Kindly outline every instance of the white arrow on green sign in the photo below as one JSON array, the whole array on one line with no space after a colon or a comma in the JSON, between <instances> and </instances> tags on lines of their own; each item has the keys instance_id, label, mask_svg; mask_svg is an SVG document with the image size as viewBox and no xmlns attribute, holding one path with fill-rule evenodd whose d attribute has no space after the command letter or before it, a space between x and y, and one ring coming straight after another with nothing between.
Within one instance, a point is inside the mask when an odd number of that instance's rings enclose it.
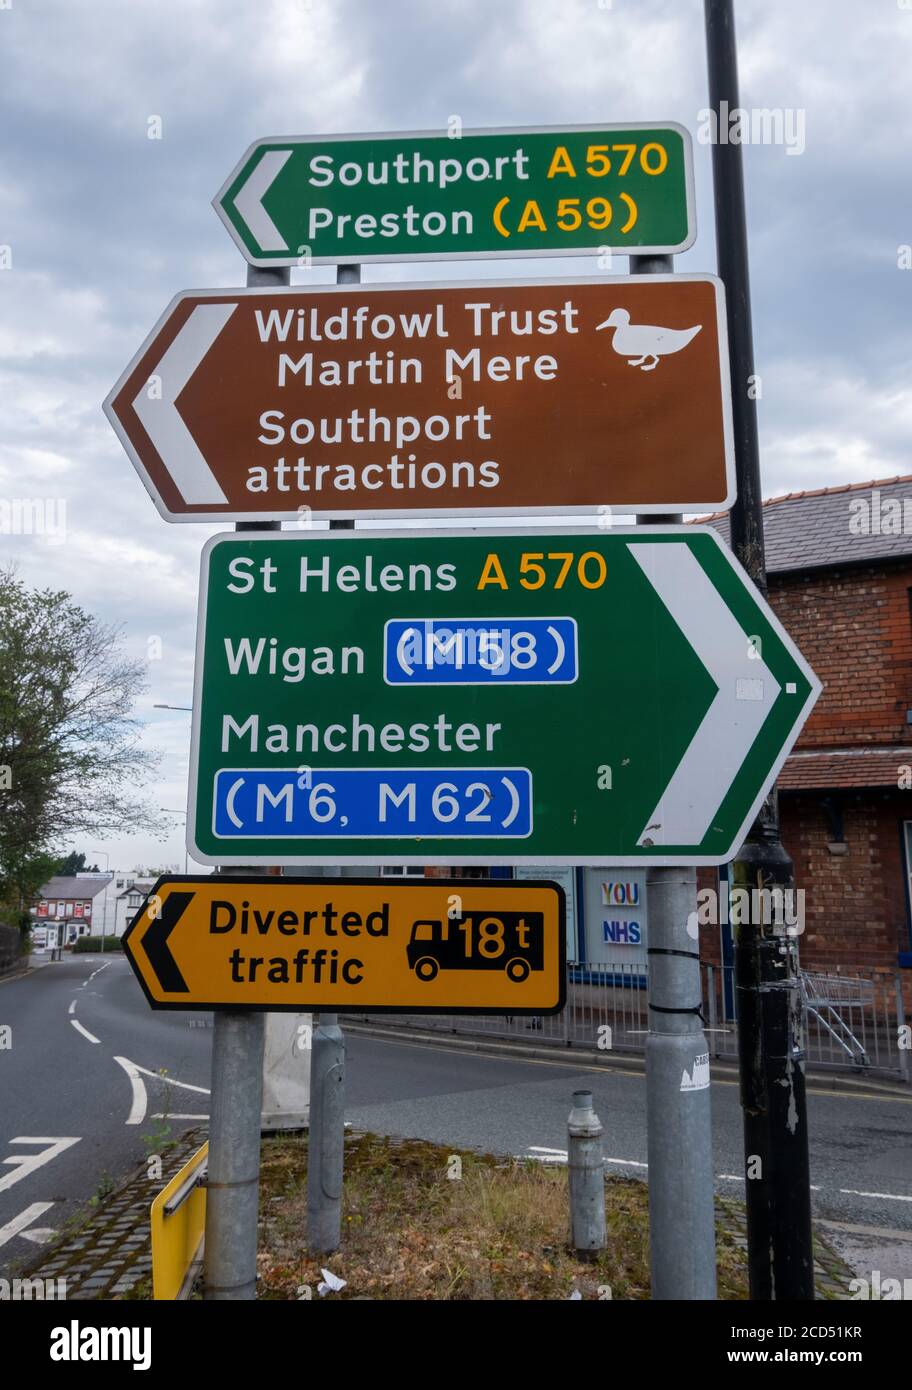
<instances>
[{"instance_id":1,"label":"white arrow on green sign","mask_svg":"<svg viewBox=\"0 0 912 1390\"><path fill-rule=\"evenodd\" d=\"M216 537L204 549L194 704L189 848L202 863L424 863L718 864L732 858L822 687L772 612L713 529L684 526L543 534L519 530L388 534L233 534Z\"/></svg>"},{"instance_id":2,"label":"white arrow on green sign","mask_svg":"<svg viewBox=\"0 0 912 1390\"><path fill-rule=\"evenodd\" d=\"M247 151L212 202L246 260L261 267L350 262L459 259L469 257L593 254L610 250L669 254L687 249L695 238L692 151L689 132L675 123L595 125L281 137L257 140Z\"/></svg>"}]
</instances>

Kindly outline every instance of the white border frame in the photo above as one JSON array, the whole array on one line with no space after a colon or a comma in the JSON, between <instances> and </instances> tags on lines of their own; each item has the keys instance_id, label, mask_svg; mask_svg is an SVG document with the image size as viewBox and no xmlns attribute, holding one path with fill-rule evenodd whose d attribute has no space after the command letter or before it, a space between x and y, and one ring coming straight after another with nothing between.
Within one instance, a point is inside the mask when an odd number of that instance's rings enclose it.
<instances>
[{"instance_id":1,"label":"white border frame","mask_svg":"<svg viewBox=\"0 0 912 1390\"><path fill-rule=\"evenodd\" d=\"M823 687L773 610L714 528L680 525L617 527L608 532L592 527L565 527L563 535L599 537L609 533L632 540L672 535L685 539L695 535L710 535L809 683L810 691L791 727L790 733L742 822L725 851L713 855L663 854L587 856L550 854L544 846L529 854L458 854L457 866L519 866L549 864L574 867L677 866L715 867L729 861L740 846L779 773ZM199 864L232 866L276 864L276 854L211 855L200 851L195 840L198 782L197 776L203 671L202 649L205 630L210 555L214 547L231 539L254 545L303 539L299 532L228 532L209 538L202 549L201 559L186 832L188 851ZM384 851L379 840L377 856L337 855L330 840L321 854L284 857L281 863L293 866L375 866L379 858L383 864L400 867L414 865L453 866L453 855L427 854L404 855ZM500 527L436 531L433 538L448 539L475 535L490 539L528 535L541 538L552 533L531 527ZM355 532L322 532L317 543L344 545L354 539L377 541L415 539L415 532L406 530L379 533Z\"/></svg>"},{"instance_id":2,"label":"white border frame","mask_svg":"<svg viewBox=\"0 0 912 1390\"><path fill-rule=\"evenodd\" d=\"M569 291L578 286L603 285L641 288L666 284L705 283L713 285L715 296L726 493L722 500L612 503L605 496L589 505L550 505L522 507L486 501L480 506L456 508L402 507L378 510L353 510L332 506L322 509L307 502L315 519L371 520L383 523L406 519L493 518L512 516L592 516L600 506L611 506L625 514L664 514L675 512L698 515L730 509L736 498L734 445L725 290L722 280L708 272L636 276L539 277L484 281L479 287L469 281L415 282L389 282L353 285L292 286L188 290L176 293L103 402L103 410L162 518L177 523L229 523L235 521L300 520L300 511L259 510L247 512L224 509L188 512L170 512L116 414L112 404L183 300L224 300L325 295L351 296L359 290L374 293L421 291L430 295L443 290L462 290L466 293L498 288L556 287Z\"/></svg>"},{"instance_id":3,"label":"white border frame","mask_svg":"<svg viewBox=\"0 0 912 1390\"><path fill-rule=\"evenodd\" d=\"M549 135L648 130L670 130L681 136L683 148L687 232L682 243L664 245L616 247L605 241L613 253L624 255L672 255L681 253L693 247L697 236L692 136L688 128L673 120L565 125L464 128L460 137ZM251 265L262 268L300 268L300 256L252 256L222 205L229 189L256 151L265 147L336 143L344 141L395 141L436 138L454 144L444 130L434 130L369 132L260 138L252 142L212 199L212 206L243 257ZM486 251L440 253L364 254L357 256L312 256L311 265L378 264L484 259L522 259L533 257L598 255L598 248L586 247L577 249Z\"/></svg>"}]
</instances>

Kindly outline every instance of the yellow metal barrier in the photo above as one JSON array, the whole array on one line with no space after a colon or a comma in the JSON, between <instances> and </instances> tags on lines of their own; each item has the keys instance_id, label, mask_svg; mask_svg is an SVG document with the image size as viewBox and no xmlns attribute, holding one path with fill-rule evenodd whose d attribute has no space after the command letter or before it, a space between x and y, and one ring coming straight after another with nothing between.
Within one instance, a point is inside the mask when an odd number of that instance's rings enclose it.
<instances>
[{"instance_id":1,"label":"yellow metal barrier","mask_svg":"<svg viewBox=\"0 0 912 1390\"><path fill-rule=\"evenodd\" d=\"M200 1262L205 1229L206 1207L206 1188L203 1182L208 1158L207 1142L182 1167L153 1201L150 1211L153 1276L153 1296L155 1300L176 1300L188 1287Z\"/></svg>"}]
</instances>

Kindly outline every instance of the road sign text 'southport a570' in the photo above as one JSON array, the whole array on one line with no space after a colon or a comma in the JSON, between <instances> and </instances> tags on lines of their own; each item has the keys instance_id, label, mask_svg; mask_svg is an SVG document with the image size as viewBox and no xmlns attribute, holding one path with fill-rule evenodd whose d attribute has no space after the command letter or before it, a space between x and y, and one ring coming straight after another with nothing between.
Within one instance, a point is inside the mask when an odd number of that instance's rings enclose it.
<instances>
[{"instance_id":1,"label":"road sign text 'southport a570'","mask_svg":"<svg viewBox=\"0 0 912 1390\"><path fill-rule=\"evenodd\" d=\"M637 124L448 130L260 139L251 146L214 199L213 206L242 253L252 265L271 266L589 254L624 252L671 254L688 249L695 237L691 134L679 124Z\"/></svg>"},{"instance_id":2,"label":"road sign text 'southport a570'","mask_svg":"<svg viewBox=\"0 0 912 1390\"><path fill-rule=\"evenodd\" d=\"M739 844L820 691L819 682L714 529L683 526L548 533L494 530L434 533L235 533L210 539L203 552L193 717L188 847L203 863L593 864L726 862Z\"/></svg>"}]
</instances>

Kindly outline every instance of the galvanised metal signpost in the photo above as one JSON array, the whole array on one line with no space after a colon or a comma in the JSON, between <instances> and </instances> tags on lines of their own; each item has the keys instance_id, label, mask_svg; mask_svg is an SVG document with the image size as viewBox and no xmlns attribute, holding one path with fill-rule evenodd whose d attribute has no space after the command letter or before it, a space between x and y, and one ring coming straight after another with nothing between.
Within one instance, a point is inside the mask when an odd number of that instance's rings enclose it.
<instances>
[{"instance_id":1,"label":"galvanised metal signpost","mask_svg":"<svg viewBox=\"0 0 912 1390\"><path fill-rule=\"evenodd\" d=\"M680 528L547 533L532 532L239 535L216 537L204 548L194 708L189 829L193 854L202 862L314 864L590 863L720 864L733 854L817 695L820 686L769 609L758 597L714 531Z\"/></svg>"},{"instance_id":2,"label":"galvanised metal signpost","mask_svg":"<svg viewBox=\"0 0 912 1390\"><path fill-rule=\"evenodd\" d=\"M250 147L212 202L243 255L252 265L273 266L587 254L611 250L673 253L689 248L695 237L691 139L685 128L671 124L608 125L291 137L258 140Z\"/></svg>"}]
</instances>

